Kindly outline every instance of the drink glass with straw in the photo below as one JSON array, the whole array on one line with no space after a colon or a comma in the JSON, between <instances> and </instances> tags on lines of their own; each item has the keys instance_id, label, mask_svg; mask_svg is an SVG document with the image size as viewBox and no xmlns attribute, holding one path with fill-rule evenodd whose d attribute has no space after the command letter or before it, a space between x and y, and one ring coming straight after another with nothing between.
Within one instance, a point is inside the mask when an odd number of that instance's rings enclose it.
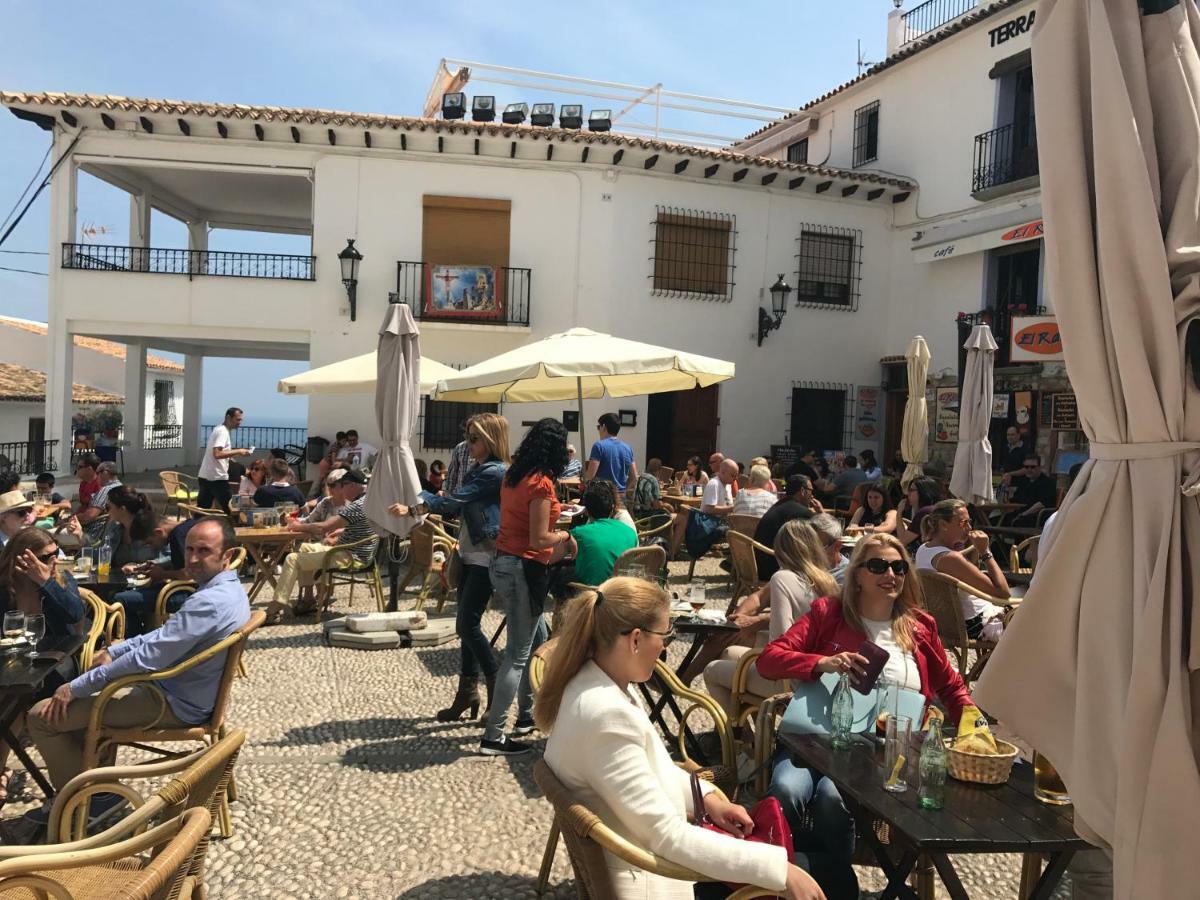
<instances>
[{"instance_id":1,"label":"drink glass with straw","mask_svg":"<svg viewBox=\"0 0 1200 900\"><path fill-rule=\"evenodd\" d=\"M890 792L899 793L905 792L909 788L905 776L907 768L908 758L911 754L910 744L911 740L911 717L892 714L888 716L886 724L884 766L884 789Z\"/></svg>"}]
</instances>

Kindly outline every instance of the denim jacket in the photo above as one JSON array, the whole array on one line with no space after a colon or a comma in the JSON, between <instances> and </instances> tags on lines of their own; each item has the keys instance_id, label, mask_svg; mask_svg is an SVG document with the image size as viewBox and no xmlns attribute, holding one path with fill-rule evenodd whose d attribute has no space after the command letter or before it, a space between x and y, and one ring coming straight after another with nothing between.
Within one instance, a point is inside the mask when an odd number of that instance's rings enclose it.
<instances>
[{"instance_id":1,"label":"denim jacket","mask_svg":"<svg viewBox=\"0 0 1200 900\"><path fill-rule=\"evenodd\" d=\"M497 459L491 459L468 470L460 489L450 496L441 496L424 491L420 493L421 500L428 504L430 512L445 516L461 515L470 535L471 542L477 545L497 537L500 524L500 490L507 465Z\"/></svg>"}]
</instances>

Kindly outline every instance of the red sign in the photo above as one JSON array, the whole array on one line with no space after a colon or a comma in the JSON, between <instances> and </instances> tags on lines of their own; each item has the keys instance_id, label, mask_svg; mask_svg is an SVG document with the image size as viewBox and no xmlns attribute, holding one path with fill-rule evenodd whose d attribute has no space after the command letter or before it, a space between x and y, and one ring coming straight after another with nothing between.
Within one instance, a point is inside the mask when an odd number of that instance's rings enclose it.
<instances>
[{"instance_id":1,"label":"red sign","mask_svg":"<svg viewBox=\"0 0 1200 900\"><path fill-rule=\"evenodd\" d=\"M1062 359L1062 340L1057 322L1050 318L1036 317L1032 323L1018 328L1012 336L1013 359L1022 358L1030 359L1024 354L1033 354L1035 358L1047 358Z\"/></svg>"},{"instance_id":2,"label":"red sign","mask_svg":"<svg viewBox=\"0 0 1200 900\"><path fill-rule=\"evenodd\" d=\"M1043 220L1039 220L1021 225L1003 234L1001 238L1002 242L1019 242L1044 237L1044 227Z\"/></svg>"}]
</instances>

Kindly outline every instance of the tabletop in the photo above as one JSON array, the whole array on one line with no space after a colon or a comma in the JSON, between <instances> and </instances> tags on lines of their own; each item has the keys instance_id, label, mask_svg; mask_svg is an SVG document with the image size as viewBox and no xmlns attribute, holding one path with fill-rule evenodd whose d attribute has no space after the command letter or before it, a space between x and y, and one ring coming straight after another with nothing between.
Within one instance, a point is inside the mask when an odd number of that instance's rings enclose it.
<instances>
[{"instance_id":1,"label":"tabletop","mask_svg":"<svg viewBox=\"0 0 1200 900\"><path fill-rule=\"evenodd\" d=\"M280 542L286 540L300 540L304 535L281 527L267 528L243 527L234 528L236 540L244 543L253 542Z\"/></svg>"},{"instance_id":2,"label":"tabletop","mask_svg":"<svg viewBox=\"0 0 1200 900\"><path fill-rule=\"evenodd\" d=\"M30 659L25 655L29 648L23 644L19 651L0 655L0 695L23 695L35 692L59 663L55 659ZM65 658L75 653L84 644L85 636L80 634L63 637L46 636L39 644L39 652L59 652Z\"/></svg>"},{"instance_id":3,"label":"tabletop","mask_svg":"<svg viewBox=\"0 0 1200 900\"><path fill-rule=\"evenodd\" d=\"M672 625L677 633L684 634L705 634L710 632L727 631L736 631L740 630L738 626L728 621L711 621L688 615L682 615L671 620Z\"/></svg>"},{"instance_id":4,"label":"tabletop","mask_svg":"<svg viewBox=\"0 0 1200 900\"><path fill-rule=\"evenodd\" d=\"M1043 803L1034 798L1033 766L1018 760L1004 785L978 785L947 778L944 809L933 812L919 807L915 782L902 794L883 790L882 751L867 738L859 736L848 751L834 751L828 736L779 734L779 741L803 764L822 772L835 783L841 792L874 817L889 821L903 834L904 840L922 851L949 853L1050 853L1088 849L1089 845L1076 835L1073 825L1073 805L1055 806Z\"/></svg>"}]
</instances>

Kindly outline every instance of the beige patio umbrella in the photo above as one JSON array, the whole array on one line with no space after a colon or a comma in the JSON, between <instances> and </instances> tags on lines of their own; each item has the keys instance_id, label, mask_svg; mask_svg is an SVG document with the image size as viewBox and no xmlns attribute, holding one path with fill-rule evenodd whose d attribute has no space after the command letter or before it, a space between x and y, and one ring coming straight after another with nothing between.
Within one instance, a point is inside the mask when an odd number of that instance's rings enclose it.
<instances>
[{"instance_id":1,"label":"beige patio umbrella","mask_svg":"<svg viewBox=\"0 0 1200 900\"><path fill-rule=\"evenodd\" d=\"M1188 329L1200 328L1200 118L1200 18L1194 0L1154 3L1159 12L1142 16L1131 0L1043 0L1038 10L1033 52L1047 249L1047 293L1055 300L1066 358L1091 456L1061 507L1028 595L981 678L976 694L983 706L1054 761L1076 806L1076 827L1113 848L1116 898L1191 898L1200 883L1200 773L1197 768L1200 619L1194 616L1200 573L1200 393L1185 353Z\"/></svg>"},{"instance_id":2,"label":"beige patio umbrella","mask_svg":"<svg viewBox=\"0 0 1200 900\"><path fill-rule=\"evenodd\" d=\"M373 468L365 506L366 515L377 532L405 537L423 518L392 516L386 508L396 501L410 507L419 501L420 484L409 441L418 417L420 353L419 333L410 309L406 304L392 302L389 306L379 333L375 402L377 423L382 441L379 456Z\"/></svg>"},{"instance_id":3,"label":"beige patio umbrella","mask_svg":"<svg viewBox=\"0 0 1200 900\"><path fill-rule=\"evenodd\" d=\"M997 346L989 326L981 323L973 327L964 345L967 351L966 366L960 393L959 439L956 449L950 488L954 495L970 503L990 502L993 498L992 473L992 453L988 432L991 421L993 402L993 371L994 357Z\"/></svg>"},{"instance_id":4,"label":"beige patio umbrella","mask_svg":"<svg viewBox=\"0 0 1200 900\"><path fill-rule=\"evenodd\" d=\"M706 387L735 377L734 363L598 333L585 328L574 328L480 362L441 381L436 392L437 399L485 403L578 400L581 430L584 428L582 398L621 397Z\"/></svg>"},{"instance_id":5,"label":"beige patio umbrella","mask_svg":"<svg viewBox=\"0 0 1200 900\"><path fill-rule=\"evenodd\" d=\"M912 481L923 474L922 466L928 459L928 437L929 433L926 388L927 373L931 356L926 341L918 334L911 342L906 352L908 393L902 424L901 453L907 465L901 480L902 486L906 491Z\"/></svg>"},{"instance_id":6,"label":"beige patio umbrella","mask_svg":"<svg viewBox=\"0 0 1200 900\"><path fill-rule=\"evenodd\" d=\"M293 394L342 394L371 393L375 391L377 374L377 350L319 367L280 380L277 387L278 393ZM420 393L426 395L431 394L439 381L454 374L457 371L428 357L421 357L419 365Z\"/></svg>"}]
</instances>

